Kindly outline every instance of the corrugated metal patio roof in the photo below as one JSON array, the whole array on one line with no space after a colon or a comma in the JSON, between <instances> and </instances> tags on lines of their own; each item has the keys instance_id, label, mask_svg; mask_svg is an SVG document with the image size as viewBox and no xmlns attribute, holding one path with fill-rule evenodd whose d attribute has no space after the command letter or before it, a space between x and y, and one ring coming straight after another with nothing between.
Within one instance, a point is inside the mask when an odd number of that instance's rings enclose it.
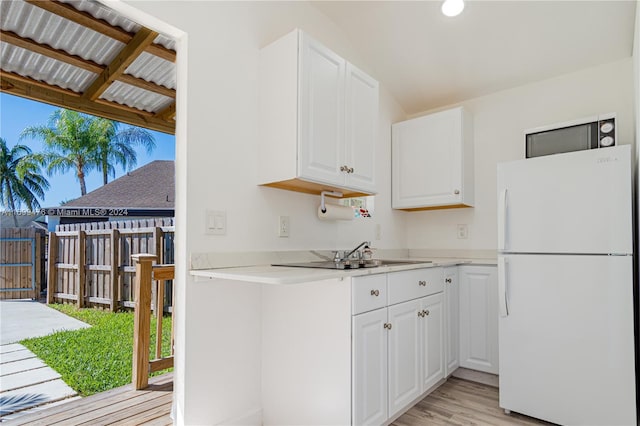
<instances>
[{"instance_id":1,"label":"corrugated metal patio roof","mask_svg":"<svg viewBox=\"0 0 640 426\"><path fill-rule=\"evenodd\" d=\"M4 92L173 134L175 127L176 52L174 39L155 33L120 15L105 5L92 0L54 0L48 1L26 0L0 0L0 89Z\"/></svg>"}]
</instances>

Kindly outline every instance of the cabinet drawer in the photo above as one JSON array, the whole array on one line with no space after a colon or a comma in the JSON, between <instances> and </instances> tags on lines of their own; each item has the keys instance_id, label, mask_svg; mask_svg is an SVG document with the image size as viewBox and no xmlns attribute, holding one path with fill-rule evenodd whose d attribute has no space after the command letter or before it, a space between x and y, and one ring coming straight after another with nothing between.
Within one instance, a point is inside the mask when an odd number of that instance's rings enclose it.
<instances>
[{"instance_id":1,"label":"cabinet drawer","mask_svg":"<svg viewBox=\"0 0 640 426\"><path fill-rule=\"evenodd\" d=\"M381 274L364 277L355 277L352 281L352 315L354 315L387 306L387 274Z\"/></svg>"},{"instance_id":2,"label":"cabinet drawer","mask_svg":"<svg viewBox=\"0 0 640 426\"><path fill-rule=\"evenodd\" d=\"M443 291L443 272L442 268L424 268L413 270L397 272L388 274L388 301L390 305L433 294Z\"/></svg>"}]
</instances>

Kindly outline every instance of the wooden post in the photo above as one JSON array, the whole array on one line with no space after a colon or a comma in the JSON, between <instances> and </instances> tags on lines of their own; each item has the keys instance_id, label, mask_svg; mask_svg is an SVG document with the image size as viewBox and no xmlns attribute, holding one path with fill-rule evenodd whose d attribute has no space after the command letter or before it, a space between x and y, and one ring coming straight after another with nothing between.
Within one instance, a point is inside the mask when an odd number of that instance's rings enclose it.
<instances>
[{"instance_id":1,"label":"wooden post","mask_svg":"<svg viewBox=\"0 0 640 426\"><path fill-rule=\"evenodd\" d=\"M110 287L111 301L110 308L112 312L118 311L120 299L120 283L119 260L120 238L120 234L118 229L111 229L111 272L111 278Z\"/></svg>"},{"instance_id":2,"label":"wooden post","mask_svg":"<svg viewBox=\"0 0 640 426\"><path fill-rule=\"evenodd\" d=\"M157 263L160 264L164 264L163 246L162 242L163 238L163 232L161 227L155 227L154 231L155 249L155 253L157 257Z\"/></svg>"},{"instance_id":3,"label":"wooden post","mask_svg":"<svg viewBox=\"0 0 640 426\"><path fill-rule=\"evenodd\" d=\"M86 261L86 232L83 230L79 230L77 240L77 251L78 265L76 281L78 286L77 295L78 298L77 303L78 308L83 308L84 306L85 287L86 279L86 269L85 265Z\"/></svg>"},{"instance_id":4,"label":"wooden post","mask_svg":"<svg viewBox=\"0 0 640 426\"><path fill-rule=\"evenodd\" d=\"M48 253L48 265L47 288L47 304L52 304L54 301L54 296L56 289L57 285L57 271L56 267L58 251L58 241L57 236L55 232L49 232Z\"/></svg>"},{"instance_id":5,"label":"wooden post","mask_svg":"<svg viewBox=\"0 0 640 426\"><path fill-rule=\"evenodd\" d=\"M32 234L34 239L32 244L35 244L35 250L31 251L34 253L34 259L31 260L35 263L35 269L34 267L31 272L35 274L35 285L33 299L35 300L39 300L40 292L42 284L42 258L41 254L42 235L34 230L32 230Z\"/></svg>"},{"instance_id":6,"label":"wooden post","mask_svg":"<svg viewBox=\"0 0 640 426\"><path fill-rule=\"evenodd\" d=\"M156 296L157 294L156 305L156 358L159 359L162 357L162 326L164 302L164 287L167 281L161 280L157 280L157 287Z\"/></svg>"},{"instance_id":7,"label":"wooden post","mask_svg":"<svg viewBox=\"0 0 640 426\"><path fill-rule=\"evenodd\" d=\"M149 367L150 331L150 315L151 293L152 269L152 262L157 259L155 255L147 254L139 254L131 256L136 265L134 309L135 310L134 323L134 338L133 361L132 381L136 390L147 388L148 385Z\"/></svg>"}]
</instances>

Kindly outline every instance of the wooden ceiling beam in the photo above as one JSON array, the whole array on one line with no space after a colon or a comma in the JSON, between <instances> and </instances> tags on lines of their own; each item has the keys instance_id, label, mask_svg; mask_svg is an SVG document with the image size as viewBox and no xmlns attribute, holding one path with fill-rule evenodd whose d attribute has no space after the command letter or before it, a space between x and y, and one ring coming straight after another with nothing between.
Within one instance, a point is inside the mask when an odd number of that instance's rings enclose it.
<instances>
[{"instance_id":1,"label":"wooden ceiling beam","mask_svg":"<svg viewBox=\"0 0 640 426\"><path fill-rule=\"evenodd\" d=\"M92 101L83 97L78 93L29 78L0 70L0 92L10 94L45 103L51 104L59 107L72 109L80 112L102 117L129 124L170 134L175 134L175 123L160 119L151 113L100 99L96 101Z\"/></svg>"},{"instance_id":2,"label":"wooden ceiling beam","mask_svg":"<svg viewBox=\"0 0 640 426\"><path fill-rule=\"evenodd\" d=\"M174 102L162 110L156 113L155 116L161 119L169 121L170 120L175 119L176 111L176 103Z\"/></svg>"},{"instance_id":3,"label":"wooden ceiling beam","mask_svg":"<svg viewBox=\"0 0 640 426\"><path fill-rule=\"evenodd\" d=\"M42 44L30 39L22 37L13 32L0 29L0 39L17 47L46 56L93 73L100 74L106 69L106 67L90 60L87 60L75 55L72 55L60 49L56 49L50 46ZM118 79L118 81L165 96L175 99L175 90L161 85L138 78L128 74L122 74Z\"/></svg>"},{"instance_id":4,"label":"wooden ceiling beam","mask_svg":"<svg viewBox=\"0 0 640 426\"><path fill-rule=\"evenodd\" d=\"M113 26L104 20L96 18L86 12L77 10L70 4L60 2L56 0L24 0L30 4L39 7L49 12L80 25L91 29L99 33L121 42L127 44L133 39L134 35L119 27ZM171 62L176 62L176 52L158 44L151 44L144 49L149 53Z\"/></svg>"},{"instance_id":5,"label":"wooden ceiling beam","mask_svg":"<svg viewBox=\"0 0 640 426\"><path fill-rule=\"evenodd\" d=\"M165 96L170 98L175 99L176 95L175 89L168 88L164 86L135 77L129 74L123 74L116 79L121 82Z\"/></svg>"},{"instance_id":6,"label":"wooden ceiling beam","mask_svg":"<svg viewBox=\"0 0 640 426\"><path fill-rule=\"evenodd\" d=\"M143 26L134 37L116 56L112 61L84 92L83 97L92 100L98 99L103 92L116 80L125 73L124 72L131 64L159 34Z\"/></svg>"}]
</instances>

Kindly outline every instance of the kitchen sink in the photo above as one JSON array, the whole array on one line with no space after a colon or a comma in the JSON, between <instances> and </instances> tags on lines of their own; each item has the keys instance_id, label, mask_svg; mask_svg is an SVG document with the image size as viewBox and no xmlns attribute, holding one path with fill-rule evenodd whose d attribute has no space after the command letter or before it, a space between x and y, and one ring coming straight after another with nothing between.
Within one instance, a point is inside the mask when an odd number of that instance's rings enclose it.
<instances>
[{"instance_id":1,"label":"kitchen sink","mask_svg":"<svg viewBox=\"0 0 640 426\"><path fill-rule=\"evenodd\" d=\"M316 261L296 263L285 263L273 264L270 266L300 267L307 268L334 269L348 269L371 268L387 266L396 266L416 264L433 263L429 261L395 260L377 259L361 260L363 261L355 260L345 260L337 262L331 261Z\"/></svg>"}]
</instances>

